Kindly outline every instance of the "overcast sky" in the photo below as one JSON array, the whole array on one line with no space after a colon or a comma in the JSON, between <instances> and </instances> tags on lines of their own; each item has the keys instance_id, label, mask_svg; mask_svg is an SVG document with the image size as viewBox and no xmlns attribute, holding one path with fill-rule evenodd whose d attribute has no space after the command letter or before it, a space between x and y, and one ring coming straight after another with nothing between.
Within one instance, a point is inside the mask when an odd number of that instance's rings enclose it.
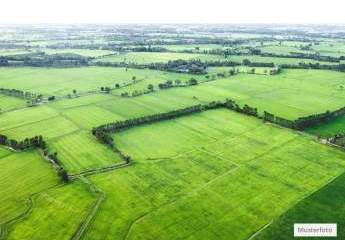
<instances>
[{"instance_id":1,"label":"overcast sky","mask_svg":"<svg viewBox=\"0 0 345 240\"><path fill-rule=\"evenodd\" d=\"M345 0L119 0L10 0L1 0L0 6L1 10L0 19L0 24L15 23L336 23L345 24Z\"/></svg>"}]
</instances>

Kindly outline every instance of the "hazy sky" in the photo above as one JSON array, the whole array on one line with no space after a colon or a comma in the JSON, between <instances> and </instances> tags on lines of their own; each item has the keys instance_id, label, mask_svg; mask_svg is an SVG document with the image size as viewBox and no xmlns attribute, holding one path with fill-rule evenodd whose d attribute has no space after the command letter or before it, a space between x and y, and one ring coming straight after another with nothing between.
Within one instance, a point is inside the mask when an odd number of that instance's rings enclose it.
<instances>
[{"instance_id":1,"label":"hazy sky","mask_svg":"<svg viewBox=\"0 0 345 240\"><path fill-rule=\"evenodd\" d=\"M119 0L9 0L1 0L0 6L1 10L0 19L0 24L13 23L345 23L345 0Z\"/></svg>"}]
</instances>

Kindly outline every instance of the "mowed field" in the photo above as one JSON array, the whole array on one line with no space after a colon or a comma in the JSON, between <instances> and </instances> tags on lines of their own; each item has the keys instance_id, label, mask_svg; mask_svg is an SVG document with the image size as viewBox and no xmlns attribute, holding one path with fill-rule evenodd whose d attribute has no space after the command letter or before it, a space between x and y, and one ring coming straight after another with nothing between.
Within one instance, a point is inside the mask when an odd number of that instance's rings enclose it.
<instances>
[{"instance_id":1,"label":"mowed field","mask_svg":"<svg viewBox=\"0 0 345 240\"><path fill-rule=\"evenodd\" d=\"M85 237L87 239L246 239L272 220L280 215L303 198L309 195L343 172L345 164L344 153L315 142L309 137L297 134L292 131L265 124L256 119L227 110L212 110L203 113L168 121L137 127L114 134L114 140L119 149L135 159L135 165L112 172L91 177L91 181L105 191L107 197Z\"/></svg>"}]
</instances>

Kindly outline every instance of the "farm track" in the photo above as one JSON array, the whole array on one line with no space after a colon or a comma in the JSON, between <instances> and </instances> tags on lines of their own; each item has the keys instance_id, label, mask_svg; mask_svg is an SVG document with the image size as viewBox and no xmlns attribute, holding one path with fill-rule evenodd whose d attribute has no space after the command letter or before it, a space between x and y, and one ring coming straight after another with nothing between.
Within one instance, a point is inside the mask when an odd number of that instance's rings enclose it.
<instances>
[{"instance_id":1,"label":"farm track","mask_svg":"<svg viewBox=\"0 0 345 240\"><path fill-rule=\"evenodd\" d=\"M104 192L95 185L94 185L87 179L83 177L78 178L89 186L89 190L90 192L97 195L97 199L95 203L90 211L88 215L80 225L71 238L71 240L77 240L82 239L85 234L94 220L99 210L99 208L102 203L106 198L106 193Z\"/></svg>"},{"instance_id":2,"label":"farm track","mask_svg":"<svg viewBox=\"0 0 345 240\"><path fill-rule=\"evenodd\" d=\"M72 174L68 176L73 180L82 177L98 174L106 172L113 171L113 170L123 168L132 165L132 162L127 163L125 162L121 163L119 163L111 166L94 169L86 170L76 174Z\"/></svg>"}]
</instances>

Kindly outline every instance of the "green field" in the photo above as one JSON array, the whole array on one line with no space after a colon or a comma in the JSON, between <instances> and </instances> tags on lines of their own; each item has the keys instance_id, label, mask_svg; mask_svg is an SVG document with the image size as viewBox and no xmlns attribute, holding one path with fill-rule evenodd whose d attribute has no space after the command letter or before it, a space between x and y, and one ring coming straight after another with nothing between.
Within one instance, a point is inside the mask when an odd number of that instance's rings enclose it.
<instances>
[{"instance_id":1,"label":"green field","mask_svg":"<svg viewBox=\"0 0 345 240\"><path fill-rule=\"evenodd\" d=\"M55 172L48 162L41 157L38 152L34 151L22 153L13 153L6 151L2 148L0 148L0 205L0 226L5 223L21 215L28 207L28 199L31 195L42 191L59 183Z\"/></svg>"},{"instance_id":2,"label":"green field","mask_svg":"<svg viewBox=\"0 0 345 240\"><path fill-rule=\"evenodd\" d=\"M51 149L57 151L62 162L65 168L72 174L78 173L85 170L93 169L97 168L110 166L121 162L121 158L114 152L110 149L102 145L93 137L89 131L82 131L62 136L50 142Z\"/></svg>"},{"instance_id":3,"label":"green field","mask_svg":"<svg viewBox=\"0 0 345 240\"><path fill-rule=\"evenodd\" d=\"M132 78L136 76L136 81L148 80L146 83L146 87L149 81L164 82L167 80L176 80L176 78L189 79L192 77L198 78L198 76L183 74L172 74L160 71L133 69L117 68L89 67L85 67L81 68L70 68L66 69L56 68L0 68L0 78L1 80L0 87L9 88L16 88L20 87L21 90L36 92L43 94L62 95L72 94L73 89L77 90L77 92L85 92L98 90L102 87L110 87L114 88L116 84L128 84L133 82Z\"/></svg>"},{"instance_id":4,"label":"green field","mask_svg":"<svg viewBox=\"0 0 345 240\"><path fill-rule=\"evenodd\" d=\"M17 222L14 228L9 228L8 233L8 239L14 239L18 240L27 239L70 239L78 228L81 223L89 213L95 201L95 197L90 193L86 186L76 181L75 183L65 186L54 188L43 192L33 198L33 207L31 212L28 217Z\"/></svg>"},{"instance_id":5,"label":"green field","mask_svg":"<svg viewBox=\"0 0 345 240\"><path fill-rule=\"evenodd\" d=\"M47 54L60 54L71 53L76 54L87 57L100 57L106 55L112 54L114 52L107 50L99 50L81 49L65 49L67 48L61 49L51 49L47 48L42 50Z\"/></svg>"},{"instance_id":6,"label":"green field","mask_svg":"<svg viewBox=\"0 0 345 240\"><path fill-rule=\"evenodd\" d=\"M1 112L7 111L15 109L18 109L26 106L26 104L25 100L16 98L15 97L2 95L0 93L0 100Z\"/></svg>"},{"instance_id":7,"label":"green field","mask_svg":"<svg viewBox=\"0 0 345 240\"><path fill-rule=\"evenodd\" d=\"M321 113L345 108L345 72L343 67L345 52L344 28L336 25L208 24L91 24L53 25L0 25L0 87L5 94L0 94L0 240L219 240L270 240L293 239L293 223L338 223L338 239L345 239L345 152L341 140L333 141L327 138L345 132L345 116L327 119ZM295 58L266 56L288 55L293 53L337 57L334 62ZM283 119L293 121L306 116L309 121L286 124ZM240 106L231 107L232 99ZM265 111L276 116L271 119ZM313 126L302 131L302 126Z\"/></svg>"},{"instance_id":8,"label":"green field","mask_svg":"<svg viewBox=\"0 0 345 240\"><path fill-rule=\"evenodd\" d=\"M302 222L313 223L337 223L338 231L337 239L345 239L345 234L343 230L345 226L345 222L343 217L345 213L344 197L345 189L345 175L343 174L324 187L319 190L298 203L281 216L273 221L273 223L254 239L269 239L293 239L293 224ZM313 238L316 239L326 239L324 238Z\"/></svg>"},{"instance_id":9,"label":"green field","mask_svg":"<svg viewBox=\"0 0 345 240\"><path fill-rule=\"evenodd\" d=\"M199 59L203 61L214 61L221 60L225 61L226 59L224 57L216 55L197 54L187 53L162 52L153 53L149 52L128 52L128 53L111 56L98 59L96 61L111 62L122 62L142 64L157 63L165 63L172 60L180 60L178 59L186 60Z\"/></svg>"},{"instance_id":10,"label":"green field","mask_svg":"<svg viewBox=\"0 0 345 240\"><path fill-rule=\"evenodd\" d=\"M237 75L224 78L218 78L214 81L201 83L207 79L203 76L197 76L200 82L198 86L174 88L160 91L133 98L123 98L111 95L99 94L76 98L59 100L50 104L3 113L0 119L0 130L11 138L20 139L40 135L44 136L48 142L59 154L61 161L67 169L75 173L88 169L111 165L120 161L118 157L111 150L107 149L94 140L89 132L91 128L109 122L158 113L216 100L223 100L227 98L232 98L242 104L247 104L257 107L261 113L265 110L285 118L292 119L328 110L333 110L343 106L345 95L338 89L344 82L342 74L336 72L312 70L284 70L281 74L272 76L241 73ZM131 74L126 74L128 78L135 72L137 77L143 80L127 88L115 90L114 94L127 90L143 90L148 83L158 84L158 82L170 79L188 79L189 75L185 74L169 73L147 70L128 70ZM93 72L95 76L103 70L113 69L107 68L84 68L79 69L70 69L66 71L77 72L83 70ZM211 72L228 72L231 68L219 68L211 70ZM77 141L80 147L74 148L71 144ZM119 69L114 72L126 73L125 69ZM152 73L152 80L144 78ZM54 86L49 85L49 89L53 92ZM62 71L60 68L53 71ZM24 72L28 69L24 68Z\"/></svg>"},{"instance_id":11,"label":"green field","mask_svg":"<svg viewBox=\"0 0 345 240\"><path fill-rule=\"evenodd\" d=\"M192 116L135 128L115 134L115 141L120 149L126 153L131 153L136 162L134 166L111 173L94 176L90 179L105 191L108 196L85 239L118 239L122 238L133 239L230 239L246 239L272 219L280 215L300 200L343 172L345 161L343 153L314 142L308 137L301 136L290 131L263 124L254 118L247 117L227 110L214 110Z\"/></svg>"}]
</instances>

